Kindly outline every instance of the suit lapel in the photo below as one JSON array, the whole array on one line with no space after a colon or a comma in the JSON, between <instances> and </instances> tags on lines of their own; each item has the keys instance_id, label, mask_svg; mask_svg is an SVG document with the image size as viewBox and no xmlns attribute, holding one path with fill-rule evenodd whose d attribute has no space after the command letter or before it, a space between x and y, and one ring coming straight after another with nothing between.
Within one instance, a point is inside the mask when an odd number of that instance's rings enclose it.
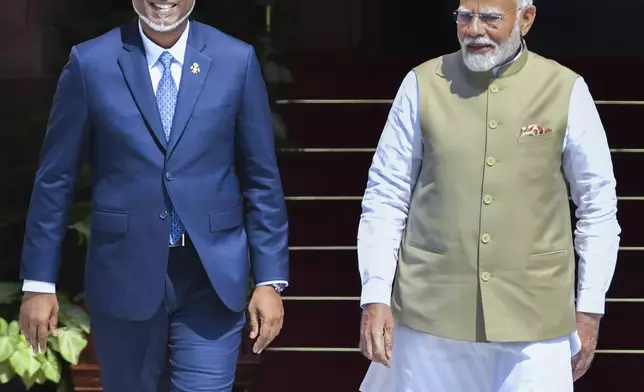
<instances>
[{"instance_id":1,"label":"suit lapel","mask_svg":"<svg viewBox=\"0 0 644 392\"><path fill-rule=\"evenodd\" d=\"M139 109L158 143L165 149L167 144L165 137L156 99L151 81L144 48L136 22L122 27L122 35L123 45L126 50L124 54L119 57L118 62L129 89Z\"/></svg>"},{"instance_id":2,"label":"suit lapel","mask_svg":"<svg viewBox=\"0 0 644 392\"><path fill-rule=\"evenodd\" d=\"M207 77L211 65L212 59L202 53L206 45L205 41L201 35L200 27L197 23L191 22L190 29L179 89L172 130L168 144L168 156L172 153L184 132L188 121L191 116Z\"/></svg>"}]
</instances>

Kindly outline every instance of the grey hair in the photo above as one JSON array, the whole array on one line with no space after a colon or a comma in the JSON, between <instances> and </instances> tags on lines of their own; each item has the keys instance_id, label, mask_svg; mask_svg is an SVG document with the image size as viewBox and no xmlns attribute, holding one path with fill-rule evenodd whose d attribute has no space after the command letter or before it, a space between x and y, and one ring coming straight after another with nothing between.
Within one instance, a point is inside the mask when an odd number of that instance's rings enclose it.
<instances>
[{"instance_id":1,"label":"grey hair","mask_svg":"<svg viewBox=\"0 0 644 392\"><path fill-rule=\"evenodd\" d=\"M522 9L533 5L534 0L515 0L517 1L517 5L519 9Z\"/></svg>"}]
</instances>

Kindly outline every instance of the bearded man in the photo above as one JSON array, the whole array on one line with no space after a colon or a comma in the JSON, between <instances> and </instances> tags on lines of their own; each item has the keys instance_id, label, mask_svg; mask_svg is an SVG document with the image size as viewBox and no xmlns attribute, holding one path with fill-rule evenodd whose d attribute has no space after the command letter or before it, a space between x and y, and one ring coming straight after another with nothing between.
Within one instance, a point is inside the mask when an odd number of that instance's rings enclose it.
<instances>
[{"instance_id":1,"label":"bearded man","mask_svg":"<svg viewBox=\"0 0 644 392\"><path fill-rule=\"evenodd\" d=\"M258 354L276 337L282 325L283 309L279 292L286 286L288 277L287 220L284 199L276 162L270 108L258 61L252 47L204 24L188 20L196 0L132 0L138 19L72 48L70 58L61 75L50 116L28 214L21 273L25 293L20 316L21 329L34 349L45 350L49 330L56 335L58 305L55 290L62 246L80 161L88 155L93 182L91 232L86 270L86 305L90 314L93 340L97 351L103 389L107 392L205 391L212 392L231 391L245 317L250 264L256 286L249 305L251 338L256 339L254 350Z\"/></svg>"},{"instance_id":2,"label":"bearded man","mask_svg":"<svg viewBox=\"0 0 644 392\"><path fill-rule=\"evenodd\" d=\"M573 382L585 373L593 359L605 297L615 268L620 230L616 217L616 191L611 159L603 127L585 81L573 71L529 51L523 39L535 21L536 9L531 0L462 0L454 13L461 50L426 62L407 74L393 104L370 169L358 236L359 267L362 278L362 304L361 352L373 361L360 389L364 392L572 392ZM573 243L568 188L578 217ZM578 281L575 304L575 250L579 256Z\"/></svg>"}]
</instances>

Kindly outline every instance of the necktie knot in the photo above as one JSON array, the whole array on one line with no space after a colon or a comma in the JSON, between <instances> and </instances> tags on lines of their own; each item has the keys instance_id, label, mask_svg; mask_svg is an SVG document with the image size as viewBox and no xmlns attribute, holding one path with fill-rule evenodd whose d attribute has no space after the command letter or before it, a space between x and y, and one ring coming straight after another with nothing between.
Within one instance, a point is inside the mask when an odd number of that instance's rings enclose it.
<instances>
[{"instance_id":1,"label":"necktie knot","mask_svg":"<svg viewBox=\"0 0 644 392\"><path fill-rule=\"evenodd\" d=\"M174 59L172 55L169 52L165 51L160 55L159 60L159 62L163 65L164 69L169 70L172 63Z\"/></svg>"}]
</instances>

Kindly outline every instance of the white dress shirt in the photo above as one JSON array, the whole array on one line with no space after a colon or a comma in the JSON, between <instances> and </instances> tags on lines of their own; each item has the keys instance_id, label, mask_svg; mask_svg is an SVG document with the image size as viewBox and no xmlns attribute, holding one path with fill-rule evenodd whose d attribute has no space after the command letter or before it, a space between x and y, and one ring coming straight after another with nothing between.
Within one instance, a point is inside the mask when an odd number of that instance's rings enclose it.
<instances>
[{"instance_id":1,"label":"white dress shirt","mask_svg":"<svg viewBox=\"0 0 644 392\"><path fill-rule=\"evenodd\" d=\"M358 233L358 256L362 285L361 306L371 303L390 304L392 285L397 265L399 249L409 210L412 193L422 165L423 143L418 115L418 86L415 72L411 71L405 77L394 101L372 162L368 176L368 182L362 203L362 212ZM616 219L617 201L611 157L604 129L590 92L583 78L579 77L576 81L571 93L567 128L562 153L562 169L570 188L571 197L577 207L576 212L575 249L579 257L577 299L576 306L578 311L599 314L604 314L605 297L614 273L619 245L620 228Z\"/></svg>"},{"instance_id":2,"label":"white dress shirt","mask_svg":"<svg viewBox=\"0 0 644 392\"><path fill-rule=\"evenodd\" d=\"M176 43L171 48L165 49L156 44L147 37L144 32L140 22L138 23L139 29L142 40L154 92L156 94L157 89L164 70L163 65L159 62L159 58L163 52L168 51L174 59L171 65L171 74L179 91L186 49L188 41L190 25L189 21L184 31ZM23 284L23 291L43 293L55 293L55 283L25 280ZM278 284L286 286L288 282L279 280L256 283L257 286Z\"/></svg>"}]
</instances>

